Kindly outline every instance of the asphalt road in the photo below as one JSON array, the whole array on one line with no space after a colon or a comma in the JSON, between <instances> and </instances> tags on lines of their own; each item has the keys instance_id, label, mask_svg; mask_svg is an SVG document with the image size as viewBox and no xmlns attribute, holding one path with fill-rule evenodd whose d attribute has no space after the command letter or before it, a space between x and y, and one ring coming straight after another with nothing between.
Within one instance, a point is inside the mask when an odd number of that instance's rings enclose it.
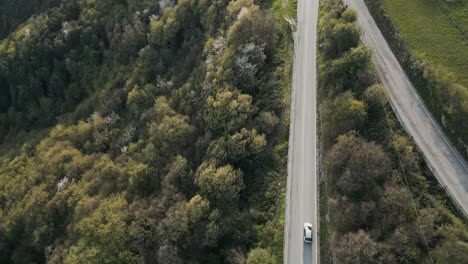
<instances>
[{"instance_id":1,"label":"asphalt road","mask_svg":"<svg viewBox=\"0 0 468 264\"><path fill-rule=\"evenodd\" d=\"M343 0L344 3L358 12L358 23L363 32L362 37L364 43L373 49L373 61L379 76L382 82L386 87L392 106L401 122L407 131L414 139L416 143L424 155L426 160L439 181L448 191L448 192L466 215L468 211L468 167L466 163L451 145L438 125L423 103L395 57L369 12L363 0Z\"/></svg>"},{"instance_id":2,"label":"asphalt road","mask_svg":"<svg viewBox=\"0 0 468 264\"><path fill-rule=\"evenodd\" d=\"M285 234L284 263L288 264L313 263L318 263L317 215L318 210L317 197L317 147L316 118L316 52L318 8L318 0L298 0L297 31L295 35L295 55L293 71L291 118L288 165L287 204L285 219ZM313 227L313 244L304 244L303 235L303 222L310 222Z\"/></svg>"}]
</instances>

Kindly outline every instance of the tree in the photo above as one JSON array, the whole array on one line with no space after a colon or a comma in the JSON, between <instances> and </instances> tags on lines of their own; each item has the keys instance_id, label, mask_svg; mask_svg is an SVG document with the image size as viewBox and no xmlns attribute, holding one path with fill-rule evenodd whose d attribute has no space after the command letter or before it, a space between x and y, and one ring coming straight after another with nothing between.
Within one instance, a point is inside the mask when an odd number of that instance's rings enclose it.
<instances>
[{"instance_id":1,"label":"tree","mask_svg":"<svg viewBox=\"0 0 468 264\"><path fill-rule=\"evenodd\" d=\"M273 112L268 112L262 111L256 119L257 126L259 129L260 133L270 134L274 132L276 127L279 123L280 121L276 114Z\"/></svg>"},{"instance_id":2,"label":"tree","mask_svg":"<svg viewBox=\"0 0 468 264\"><path fill-rule=\"evenodd\" d=\"M333 8L328 10L327 15L323 17L324 22L321 26L320 31L323 42L322 49L323 47L323 52L328 59L336 59L340 57L349 50L358 46L360 38L360 34L358 28L354 23L357 18L357 12L351 9L339 8Z\"/></svg>"},{"instance_id":3,"label":"tree","mask_svg":"<svg viewBox=\"0 0 468 264\"><path fill-rule=\"evenodd\" d=\"M214 96L208 96L206 103L203 118L207 126L214 131L220 131L227 133L234 131L242 127L255 110L254 106L252 104L252 98L250 95L242 94L236 90L233 91L226 89L219 92Z\"/></svg>"},{"instance_id":4,"label":"tree","mask_svg":"<svg viewBox=\"0 0 468 264\"><path fill-rule=\"evenodd\" d=\"M351 130L359 130L363 125L367 116L366 105L362 102L355 99L350 91L338 95L332 100L325 101L321 106L323 137L326 145L330 144L337 136L348 132Z\"/></svg>"},{"instance_id":5,"label":"tree","mask_svg":"<svg viewBox=\"0 0 468 264\"><path fill-rule=\"evenodd\" d=\"M141 22L137 19L134 23L130 23L125 19L122 24L118 23L115 25L113 31L108 33L108 37L110 40L110 48L113 52L116 62L120 64L128 64L130 61L130 59L135 57L140 49L144 46L145 40L145 35L143 26Z\"/></svg>"},{"instance_id":6,"label":"tree","mask_svg":"<svg viewBox=\"0 0 468 264\"><path fill-rule=\"evenodd\" d=\"M175 0L161 0L160 2L159 0L159 5L160 9L164 11L167 7L173 7L175 4Z\"/></svg>"},{"instance_id":7,"label":"tree","mask_svg":"<svg viewBox=\"0 0 468 264\"><path fill-rule=\"evenodd\" d=\"M233 72L235 77L236 83L241 89L242 91L251 93L255 93L258 91L256 89L260 80L259 81L258 74L260 70L261 70L265 63L266 56L264 52L265 47L256 45L251 42L250 43L242 44L236 47L236 56L234 59L234 63Z\"/></svg>"},{"instance_id":8,"label":"tree","mask_svg":"<svg viewBox=\"0 0 468 264\"><path fill-rule=\"evenodd\" d=\"M406 136L396 135L393 140L393 146L395 150L399 156L399 160L402 167L403 167L404 173L414 173L418 172L419 168L419 158L417 154L414 149L414 146Z\"/></svg>"},{"instance_id":9,"label":"tree","mask_svg":"<svg viewBox=\"0 0 468 264\"><path fill-rule=\"evenodd\" d=\"M378 259L379 249L379 245L371 239L367 233L361 230L356 233L348 233L338 239L337 243L332 247L333 255L333 259L334 263L341 264L364 264L379 263Z\"/></svg>"},{"instance_id":10,"label":"tree","mask_svg":"<svg viewBox=\"0 0 468 264\"><path fill-rule=\"evenodd\" d=\"M251 3L251 1L233 1L228 7L228 19L236 20L230 27L227 33L227 38L228 48L225 54L223 67L225 71L223 77L234 84L241 91L253 94L257 93L263 76L261 74L264 69L266 59L273 55L273 51L278 40L278 25L277 20L272 13L265 13L259 9L257 5Z\"/></svg>"},{"instance_id":11,"label":"tree","mask_svg":"<svg viewBox=\"0 0 468 264\"><path fill-rule=\"evenodd\" d=\"M139 85L135 85L132 90L128 93L127 100L127 104L133 114L137 117L139 113L151 105L153 96L155 92L156 87L151 84L147 84L142 89ZM162 98L157 98L155 103L163 103L164 97Z\"/></svg>"},{"instance_id":12,"label":"tree","mask_svg":"<svg viewBox=\"0 0 468 264\"><path fill-rule=\"evenodd\" d=\"M156 252L154 251L159 240L158 233L158 225L160 220L160 216L163 215L162 208L157 207L159 200L155 199L150 201L143 199L135 199L129 207L129 232L131 244L130 245L131 250L136 252L148 262L154 261Z\"/></svg>"},{"instance_id":13,"label":"tree","mask_svg":"<svg viewBox=\"0 0 468 264\"><path fill-rule=\"evenodd\" d=\"M190 223L195 223L204 218L208 216L210 206L209 201L206 200L199 195L197 194L188 202L186 210L187 210L187 216Z\"/></svg>"},{"instance_id":14,"label":"tree","mask_svg":"<svg viewBox=\"0 0 468 264\"><path fill-rule=\"evenodd\" d=\"M237 13L237 19L230 27L227 34L227 41L230 46L237 47L243 44L252 43L256 46L260 47L264 46L266 56L270 55L274 48L278 40L278 23L275 17L272 13L265 13L256 5L247 6L249 4L247 0L246 6L239 8L233 8L237 3L233 3L231 11L233 15ZM235 12L234 9L239 10L238 12Z\"/></svg>"},{"instance_id":15,"label":"tree","mask_svg":"<svg viewBox=\"0 0 468 264\"><path fill-rule=\"evenodd\" d=\"M468 263L468 241L466 240L466 229L458 229L454 228L449 230L446 234L446 238L436 247L432 253L436 263ZM461 235L462 233L465 237L465 239L460 240L456 237Z\"/></svg>"},{"instance_id":16,"label":"tree","mask_svg":"<svg viewBox=\"0 0 468 264\"><path fill-rule=\"evenodd\" d=\"M171 187L186 191L193 189L193 180L191 177L191 171L189 171L189 167L187 159L179 155L174 158L174 159L171 163L166 166L167 172L162 181L162 189L170 189Z\"/></svg>"},{"instance_id":17,"label":"tree","mask_svg":"<svg viewBox=\"0 0 468 264\"><path fill-rule=\"evenodd\" d=\"M159 247L159 252L157 260L158 260L158 263L183 264L184 263L182 257L181 259L179 251L176 246L168 245L163 245Z\"/></svg>"},{"instance_id":18,"label":"tree","mask_svg":"<svg viewBox=\"0 0 468 264\"><path fill-rule=\"evenodd\" d=\"M371 201L354 202L344 197L340 196L336 198L329 198L328 205L329 207L331 220L336 228L340 233L353 232L359 229L367 227L371 222L372 217L375 212L375 202Z\"/></svg>"},{"instance_id":19,"label":"tree","mask_svg":"<svg viewBox=\"0 0 468 264\"><path fill-rule=\"evenodd\" d=\"M201 245L207 246L214 247L217 245L217 241L221 231L219 225L214 221L210 221L206 227L205 235L203 240L203 244Z\"/></svg>"},{"instance_id":20,"label":"tree","mask_svg":"<svg viewBox=\"0 0 468 264\"><path fill-rule=\"evenodd\" d=\"M248 254L246 262L248 264L272 264L276 263L276 262L270 251L266 249L260 248L253 248Z\"/></svg>"},{"instance_id":21,"label":"tree","mask_svg":"<svg viewBox=\"0 0 468 264\"><path fill-rule=\"evenodd\" d=\"M466 122L468 114L468 86L458 83L453 73L442 67L425 66L423 76L427 81L431 90L435 92L434 100L438 105L442 106L441 118L444 126L446 126L449 130L453 130L457 137L460 137L462 142L466 145L468 141L468 122Z\"/></svg>"},{"instance_id":22,"label":"tree","mask_svg":"<svg viewBox=\"0 0 468 264\"><path fill-rule=\"evenodd\" d=\"M182 245L186 244L188 239L187 234L189 230L189 226L186 208L187 204L186 202L179 202L174 205L166 212L166 216L159 224L158 229L158 233L161 238L160 241L166 243L174 244L178 245Z\"/></svg>"},{"instance_id":23,"label":"tree","mask_svg":"<svg viewBox=\"0 0 468 264\"><path fill-rule=\"evenodd\" d=\"M230 162L237 163L246 161L258 154L262 152L265 148L267 143L264 135L257 134L256 130L248 130L242 127L241 131L225 137L222 137L216 140L211 142L208 151L208 156L221 162Z\"/></svg>"},{"instance_id":24,"label":"tree","mask_svg":"<svg viewBox=\"0 0 468 264\"><path fill-rule=\"evenodd\" d=\"M216 76L222 65L222 59L225 51L227 47L227 43L225 38L222 36L215 38L215 39L211 38L206 42L204 52L206 56L206 63L207 71L205 81L212 82Z\"/></svg>"},{"instance_id":25,"label":"tree","mask_svg":"<svg viewBox=\"0 0 468 264\"><path fill-rule=\"evenodd\" d=\"M404 188L400 186L393 182L391 182L386 185L382 198L380 206L378 208L377 213L380 225L378 226L382 229L384 234L389 231L393 231L393 229L415 219L412 218L413 213L411 205L411 194Z\"/></svg>"},{"instance_id":26,"label":"tree","mask_svg":"<svg viewBox=\"0 0 468 264\"><path fill-rule=\"evenodd\" d=\"M127 186L127 178L124 172L123 168L113 162L108 155L103 155L102 158L94 162L93 167L88 170L83 174L82 179L84 181L87 183L87 192L93 195L96 194L100 194L104 196L112 195L110 194L124 190Z\"/></svg>"},{"instance_id":27,"label":"tree","mask_svg":"<svg viewBox=\"0 0 468 264\"><path fill-rule=\"evenodd\" d=\"M375 84L367 88L364 94L364 100L366 104L370 106L374 109L382 109L384 106L388 101L384 86L380 84Z\"/></svg>"},{"instance_id":28,"label":"tree","mask_svg":"<svg viewBox=\"0 0 468 264\"><path fill-rule=\"evenodd\" d=\"M161 122L164 117L169 116L173 116L177 113L169 106L166 97L157 97L155 101L154 102L153 111L154 109L154 120L157 122Z\"/></svg>"},{"instance_id":29,"label":"tree","mask_svg":"<svg viewBox=\"0 0 468 264\"><path fill-rule=\"evenodd\" d=\"M231 203L238 201L240 191L242 190L244 186L242 177L242 173L240 170L236 170L230 165L226 165L221 167L217 167L212 163L210 163L201 165L201 171L196 181L202 194L214 201L219 202L220 205L222 202Z\"/></svg>"},{"instance_id":30,"label":"tree","mask_svg":"<svg viewBox=\"0 0 468 264\"><path fill-rule=\"evenodd\" d=\"M229 264L242 264L246 263L246 256L244 251L240 248L230 248L227 254L226 261Z\"/></svg>"},{"instance_id":31,"label":"tree","mask_svg":"<svg viewBox=\"0 0 468 264\"><path fill-rule=\"evenodd\" d=\"M126 170L127 175L128 173L129 180L129 184L128 189L131 194L144 196L152 193L156 189L158 185L157 178L154 174L150 166L143 163L139 163L134 161L135 160L130 160L127 165Z\"/></svg>"},{"instance_id":32,"label":"tree","mask_svg":"<svg viewBox=\"0 0 468 264\"><path fill-rule=\"evenodd\" d=\"M167 154L180 149L188 143L194 132L194 127L188 123L189 117L177 114L173 116L165 116L159 124L155 122L150 125L149 131L151 138L155 145L160 146L162 149L161 153Z\"/></svg>"},{"instance_id":33,"label":"tree","mask_svg":"<svg viewBox=\"0 0 468 264\"><path fill-rule=\"evenodd\" d=\"M439 227L438 223L442 222L444 217L441 213L442 210L437 210L434 208L428 207L420 210L419 218L419 222L421 235L418 240L419 244L427 243L431 245L437 240L440 234L440 229L444 229Z\"/></svg>"},{"instance_id":34,"label":"tree","mask_svg":"<svg viewBox=\"0 0 468 264\"><path fill-rule=\"evenodd\" d=\"M64 259L64 263L137 263L134 254L128 250L129 240L129 234L128 227L125 221L125 209L127 205L125 200L121 194L102 201L97 209L88 216L80 220L75 227L75 231L79 238L76 244L70 248L69 252Z\"/></svg>"},{"instance_id":35,"label":"tree","mask_svg":"<svg viewBox=\"0 0 468 264\"><path fill-rule=\"evenodd\" d=\"M324 47L325 53L330 58L337 58L341 56L352 48L354 48L358 46L360 38L359 32L356 26L352 23L337 23L333 28L330 34L330 41L326 42Z\"/></svg>"},{"instance_id":36,"label":"tree","mask_svg":"<svg viewBox=\"0 0 468 264\"><path fill-rule=\"evenodd\" d=\"M341 92L346 88L351 89L357 94L362 94L364 88L368 87L374 83L374 77L369 72L371 64L371 51L367 48L361 45L346 52L343 56L324 65L323 69L320 71L321 75L324 92L332 95Z\"/></svg>"},{"instance_id":37,"label":"tree","mask_svg":"<svg viewBox=\"0 0 468 264\"><path fill-rule=\"evenodd\" d=\"M245 15L245 12L248 12L248 9L255 6L254 5L253 0L234 0L236 1L232 1L231 0L227 8L227 14L230 24L234 23L239 17L240 16ZM254 8L258 9L258 6Z\"/></svg>"},{"instance_id":38,"label":"tree","mask_svg":"<svg viewBox=\"0 0 468 264\"><path fill-rule=\"evenodd\" d=\"M369 143L362 139L353 135L343 135L338 138L337 142L328 153L325 161L327 169L332 177L332 181L336 183L338 190L343 194L355 199L360 199L366 197L375 198L375 189L379 183L383 182L385 176L389 175L391 167L390 160L381 147L373 143Z\"/></svg>"},{"instance_id":39,"label":"tree","mask_svg":"<svg viewBox=\"0 0 468 264\"><path fill-rule=\"evenodd\" d=\"M349 23L354 23L357 19L357 14L356 10L348 8L341 14L341 19Z\"/></svg>"},{"instance_id":40,"label":"tree","mask_svg":"<svg viewBox=\"0 0 468 264\"><path fill-rule=\"evenodd\" d=\"M409 264L417 262L418 259L421 259L421 255L423 254L416 244L416 241L413 236L414 231L408 228L408 225L404 225L399 227L395 230L393 234L386 242L391 249L394 255L395 255L395 259L398 263Z\"/></svg>"}]
</instances>

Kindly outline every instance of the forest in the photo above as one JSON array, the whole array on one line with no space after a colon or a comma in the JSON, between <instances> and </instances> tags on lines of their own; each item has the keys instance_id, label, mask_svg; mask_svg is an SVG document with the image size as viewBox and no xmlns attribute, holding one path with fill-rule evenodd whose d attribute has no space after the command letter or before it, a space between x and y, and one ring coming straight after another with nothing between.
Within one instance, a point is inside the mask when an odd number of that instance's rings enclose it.
<instances>
[{"instance_id":1,"label":"forest","mask_svg":"<svg viewBox=\"0 0 468 264\"><path fill-rule=\"evenodd\" d=\"M320 137L324 151L323 170L320 181L321 202L320 223L321 262L338 264L379 263L468 263L468 226L465 218L454 206L429 170L417 148L401 127L387 99L385 87L378 83L371 60L371 50L360 42L360 31L355 23L357 16L355 11L347 8L338 0L327 0L322 3L319 30L319 91Z\"/></svg>"},{"instance_id":2,"label":"forest","mask_svg":"<svg viewBox=\"0 0 468 264\"><path fill-rule=\"evenodd\" d=\"M283 229L283 194L286 175L291 39L290 33L270 1L230 0L38 0L34 1L0 1L0 234L0 263L280 263L282 259Z\"/></svg>"}]
</instances>

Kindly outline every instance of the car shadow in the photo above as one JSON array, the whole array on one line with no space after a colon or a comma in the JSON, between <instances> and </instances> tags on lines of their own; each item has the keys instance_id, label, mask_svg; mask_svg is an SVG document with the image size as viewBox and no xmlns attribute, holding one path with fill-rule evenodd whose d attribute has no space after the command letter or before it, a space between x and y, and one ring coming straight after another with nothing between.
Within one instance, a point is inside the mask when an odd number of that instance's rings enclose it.
<instances>
[{"instance_id":1,"label":"car shadow","mask_svg":"<svg viewBox=\"0 0 468 264\"><path fill-rule=\"evenodd\" d=\"M303 263L306 264L311 264L312 262L312 244L310 243L305 243L304 241L303 259Z\"/></svg>"}]
</instances>

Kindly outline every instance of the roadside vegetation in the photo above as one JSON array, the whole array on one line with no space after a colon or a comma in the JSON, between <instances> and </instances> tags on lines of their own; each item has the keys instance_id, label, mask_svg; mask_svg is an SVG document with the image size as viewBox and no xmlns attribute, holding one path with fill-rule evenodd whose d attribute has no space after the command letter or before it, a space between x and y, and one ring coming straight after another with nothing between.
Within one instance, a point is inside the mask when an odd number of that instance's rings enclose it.
<instances>
[{"instance_id":1,"label":"roadside vegetation","mask_svg":"<svg viewBox=\"0 0 468 264\"><path fill-rule=\"evenodd\" d=\"M398 59L429 109L464 158L468 161L468 31L468 5L468 1L419 0L409 1L391 0L365 0L366 4Z\"/></svg>"},{"instance_id":2,"label":"roadside vegetation","mask_svg":"<svg viewBox=\"0 0 468 264\"><path fill-rule=\"evenodd\" d=\"M324 155L320 180L321 198L320 242L322 263L468 263L468 226L465 218L454 208L449 199L428 169L413 143L401 128L386 98L385 89L377 81L371 60L371 51L361 43L359 36L360 32L355 24L356 12L348 9L338 0L327 0L322 2L319 29L319 89L320 139Z\"/></svg>"},{"instance_id":3,"label":"roadside vegetation","mask_svg":"<svg viewBox=\"0 0 468 264\"><path fill-rule=\"evenodd\" d=\"M236 0L198 1L193 0L129 1L98 0L94 1L62 0L23 23L0 43L0 169L0 263L248 263L282 263L284 197L287 162L290 84L292 49L290 30L280 13L284 10L270 1Z\"/></svg>"}]
</instances>

